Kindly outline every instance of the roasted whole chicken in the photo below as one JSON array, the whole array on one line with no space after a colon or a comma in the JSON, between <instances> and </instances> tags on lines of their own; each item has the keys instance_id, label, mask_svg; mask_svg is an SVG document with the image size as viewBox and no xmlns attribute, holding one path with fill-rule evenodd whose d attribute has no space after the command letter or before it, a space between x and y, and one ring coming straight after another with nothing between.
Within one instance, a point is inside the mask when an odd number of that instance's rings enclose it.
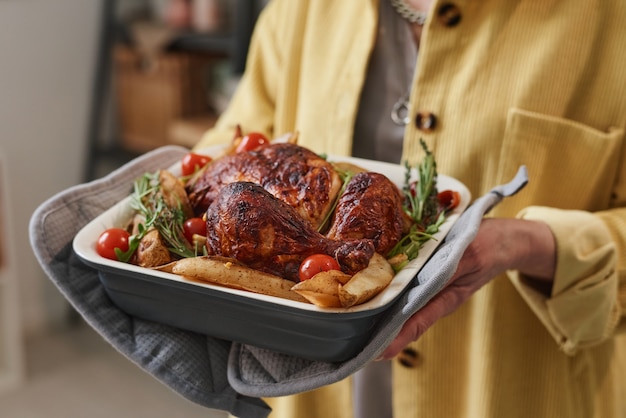
<instances>
[{"instance_id":1,"label":"roasted whole chicken","mask_svg":"<svg viewBox=\"0 0 626 418\"><path fill-rule=\"evenodd\" d=\"M336 259L345 273L352 274L366 267L374 252L385 255L400 239L408 222L403 212L401 191L386 176L377 173L363 172L354 175L342 191L343 181L332 164L311 151L295 144L275 143L256 150L222 157L209 165L187 184L187 191L195 213L206 214L208 254L234 258L252 268L296 281L300 264L307 256L314 254L328 254ZM332 219L330 226L323 228L328 219Z\"/></svg>"}]
</instances>

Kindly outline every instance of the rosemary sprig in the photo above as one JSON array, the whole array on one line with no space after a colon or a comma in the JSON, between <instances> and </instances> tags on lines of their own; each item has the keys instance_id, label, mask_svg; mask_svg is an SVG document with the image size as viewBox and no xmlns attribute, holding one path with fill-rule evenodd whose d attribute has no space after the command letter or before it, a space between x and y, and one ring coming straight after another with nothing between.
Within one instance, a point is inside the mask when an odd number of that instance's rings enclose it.
<instances>
[{"instance_id":1,"label":"rosemary sprig","mask_svg":"<svg viewBox=\"0 0 626 418\"><path fill-rule=\"evenodd\" d=\"M410 183L411 169L407 162L405 162L406 172L405 179L404 192L407 203L405 210L412 220L425 227L432 222L434 217L438 213L437 190L436 186L437 180L437 170L435 158L423 140L419 140L425 152L425 155L421 163L416 166L418 177L416 182Z\"/></svg>"},{"instance_id":2,"label":"rosemary sprig","mask_svg":"<svg viewBox=\"0 0 626 418\"><path fill-rule=\"evenodd\" d=\"M187 245L184 236L183 223L185 219L184 213L180 207L173 208L166 204L162 196L157 196L156 200L155 215L153 225L169 245L169 251L183 258L192 257L196 255Z\"/></svg>"},{"instance_id":3,"label":"rosemary sprig","mask_svg":"<svg viewBox=\"0 0 626 418\"><path fill-rule=\"evenodd\" d=\"M167 243L169 251L181 257L193 257L197 255L195 251L189 248L184 237L183 225L185 217L181 207L171 207L167 205L160 191L159 172L146 173L134 181L130 205L133 209L144 217L144 222L138 225L138 233L132 236L129 241L129 251L123 252L116 249L118 260L128 262L138 247L139 243L151 228L156 228Z\"/></svg>"},{"instance_id":4,"label":"rosemary sprig","mask_svg":"<svg viewBox=\"0 0 626 418\"><path fill-rule=\"evenodd\" d=\"M339 199L344 193L348 184L355 175L350 171L345 170L341 170L336 166L333 167L341 179L342 180L342 184L341 188L334 201L331 208L326 215L322 222L318 228L318 232L322 231L326 228L330 221L332 216L333 215L338 204ZM322 157L325 158L325 156Z\"/></svg>"},{"instance_id":5,"label":"rosemary sprig","mask_svg":"<svg viewBox=\"0 0 626 418\"><path fill-rule=\"evenodd\" d=\"M424 244L431 239L435 239L434 235L438 232L441 225L446 220L445 212L441 211L435 222L429 225L425 229L421 229L419 224L415 223L411 226L410 230L396 245L388 254L388 258L392 258L401 255L405 256L398 262L392 264L392 266L396 272L405 267L409 262L418 257L420 251Z\"/></svg>"},{"instance_id":6,"label":"rosemary sprig","mask_svg":"<svg viewBox=\"0 0 626 418\"><path fill-rule=\"evenodd\" d=\"M388 255L389 259L403 255L402 261L392 264L397 272L418 256L421 249L426 242L432 239L446 219L445 211L440 210L437 197L437 170L435 158L424 141L420 140L421 145L425 152L424 158L416 167L418 177L416 181L411 182L412 169L409 164L405 162L406 171L403 192L405 199L404 209L406 213L413 222L409 231L394 247Z\"/></svg>"}]
</instances>

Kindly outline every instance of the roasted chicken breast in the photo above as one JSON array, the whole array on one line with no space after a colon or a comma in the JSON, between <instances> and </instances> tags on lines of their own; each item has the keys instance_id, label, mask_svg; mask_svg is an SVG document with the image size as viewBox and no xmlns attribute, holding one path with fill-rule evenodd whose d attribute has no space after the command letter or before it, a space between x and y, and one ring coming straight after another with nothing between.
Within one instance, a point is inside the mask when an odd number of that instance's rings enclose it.
<instances>
[{"instance_id":1,"label":"roasted chicken breast","mask_svg":"<svg viewBox=\"0 0 626 418\"><path fill-rule=\"evenodd\" d=\"M327 237L334 240L342 241L367 238L373 240L376 251L384 256L393 248L403 235L410 222L402 207L403 197L397 186L382 174L370 172L361 172L351 179L338 201Z\"/></svg>"},{"instance_id":2,"label":"roasted chicken breast","mask_svg":"<svg viewBox=\"0 0 626 418\"><path fill-rule=\"evenodd\" d=\"M235 182L250 182L257 183L274 196L291 206L307 222L315 228L320 227L326 219L341 188L342 181L330 163L313 152L296 144L286 143L274 143L252 151L237 153L220 158L211 163L187 184L187 191L192 205L196 214L202 215L215 199L225 185Z\"/></svg>"}]
</instances>

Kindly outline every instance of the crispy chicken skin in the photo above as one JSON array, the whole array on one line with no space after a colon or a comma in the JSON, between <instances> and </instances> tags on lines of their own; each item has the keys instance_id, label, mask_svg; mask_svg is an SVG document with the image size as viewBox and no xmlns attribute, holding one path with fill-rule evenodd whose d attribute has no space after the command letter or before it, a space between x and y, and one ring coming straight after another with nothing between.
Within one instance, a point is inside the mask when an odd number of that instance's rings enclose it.
<instances>
[{"instance_id":1,"label":"crispy chicken skin","mask_svg":"<svg viewBox=\"0 0 626 418\"><path fill-rule=\"evenodd\" d=\"M409 221L402 208L403 197L397 186L382 174L370 172L361 172L353 177L346 187L337 204L330 229L327 234L328 238L339 241L366 239L373 240L376 250L379 254L386 255L396 244L400 240Z\"/></svg>"},{"instance_id":2,"label":"crispy chicken skin","mask_svg":"<svg viewBox=\"0 0 626 418\"><path fill-rule=\"evenodd\" d=\"M250 182L236 182L222 186L207 210L207 247L209 254L235 258L250 267L297 282L299 265L309 255L322 253L334 256L346 273L353 274L366 267L375 250L373 242L369 239L346 240L338 241L329 239L321 234L299 215L293 207L274 196L257 184Z\"/></svg>"},{"instance_id":3,"label":"crispy chicken skin","mask_svg":"<svg viewBox=\"0 0 626 418\"><path fill-rule=\"evenodd\" d=\"M274 196L291 206L306 221L315 228L319 227L327 216L341 187L341 180L331 164L313 152L296 144L284 143L274 143L251 151L229 155L216 160L210 164L197 176L188 182L187 191L196 215L202 215L217 197L223 187L230 183L242 181L257 183Z\"/></svg>"}]
</instances>

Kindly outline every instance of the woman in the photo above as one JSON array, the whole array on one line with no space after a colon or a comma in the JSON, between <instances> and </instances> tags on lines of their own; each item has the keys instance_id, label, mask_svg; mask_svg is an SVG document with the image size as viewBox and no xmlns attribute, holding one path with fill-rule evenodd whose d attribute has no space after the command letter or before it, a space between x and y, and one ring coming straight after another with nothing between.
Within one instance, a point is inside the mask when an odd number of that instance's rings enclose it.
<instances>
[{"instance_id":1,"label":"woman","mask_svg":"<svg viewBox=\"0 0 626 418\"><path fill-rule=\"evenodd\" d=\"M462 180L476 197L512 178L520 165L528 166L530 185L494 209L465 254L450 286L406 324L377 367L390 363L393 417L626 417L626 343L623 310L626 305L626 149L623 145L626 122L626 51L622 45L626 35L626 4L620 0L546 0L539 2L516 0L395 1L272 0L263 12L252 39L246 71L227 111L196 148L232 139L235 124L273 136L298 130L300 144L318 152L413 163L422 159L421 138L434 153L439 172ZM350 379L312 392L268 401L274 409L273 417L350 417L353 409ZM353 403L357 414L364 417L363 404L362 392ZM373 381L358 375L356 388L371 387Z\"/></svg>"}]
</instances>

